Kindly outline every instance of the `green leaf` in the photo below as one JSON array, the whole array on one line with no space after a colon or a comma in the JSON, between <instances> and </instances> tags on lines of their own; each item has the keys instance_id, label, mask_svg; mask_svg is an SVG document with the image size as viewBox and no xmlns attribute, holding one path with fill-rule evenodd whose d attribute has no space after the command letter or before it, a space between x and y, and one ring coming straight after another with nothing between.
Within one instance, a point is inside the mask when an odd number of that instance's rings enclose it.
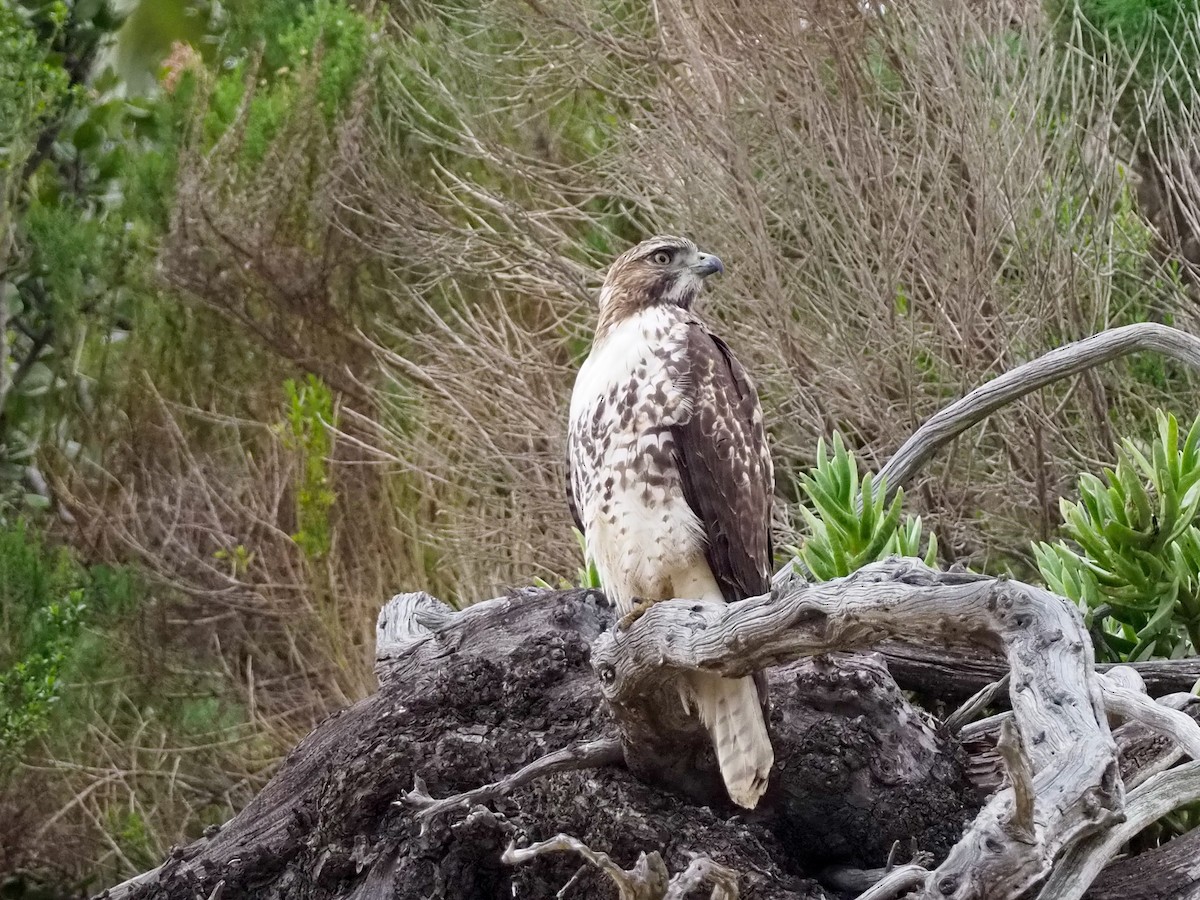
<instances>
[{"instance_id":1,"label":"green leaf","mask_svg":"<svg viewBox=\"0 0 1200 900\"><path fill-rule=\"evenodd\" d=\"M1178 585L1172 585L1170 589L1163 591L1156 611L1144 627L1137 632L1139 640L1147 640L1155 638L1162 633L1170 629L1178 595Z\"/></svg>"},{"instance_id":2,"label":"green leaf","mask_svg":"<svg viewBox=\"0 0 1200 900\"><path fill-rule=\"evenodd\" d=\"M824 521L836 528L843 538L854 538L858 532L858 521L852 508L848 509L846 505L814 480L806 478L803 484L804 489L817 507Z\"/></svg>"},{"instance_id":3,"label":"green leaf","mask_svg":"<svg viewBox=\"0 0 1200 900\"><path fill-rule=\"evenodd\" d=\"M938 544L936 534L931 532L929 536L927 552L923 560L926 565L932 568L937 567L937 556Z\"/></svg>"},{"instance_id":4,"label":"green leaf","mask_svg":"<svg viewBox=\"0 0 1200 900\"><path fill-rule=\"evenodd\" d=\"M861 505L859 535L864 540L869 540L875 532L877 510L873 490L873 479L870 472L863 476L861 484Z\"/></svg>"},{"instance_id":5,"label":"green leaf","mask_svg":"<svg viewBox=\"0 0 1200 900\"><path fill-rule=\"evenodd\" d=\"M899 498L895 498L884 520L880 526L871 542L859 556L859 567L866 564L877 560L889 541L895 534L902 511L901 504Z\"/></svg>"},{"instance_id":6,"label":"green leaf","mask_svg":"<svg viewBox=\"0 0 1200 900\"><path fill-rule=\"evenodd\" d=\"M1133 529L1115 520L1104 523L1103 532L1106 541L1116 547L1127 547L1145 549L1153 546L1156 536L1155 532L1145 533Z\"/></svg>"}]
</instances>

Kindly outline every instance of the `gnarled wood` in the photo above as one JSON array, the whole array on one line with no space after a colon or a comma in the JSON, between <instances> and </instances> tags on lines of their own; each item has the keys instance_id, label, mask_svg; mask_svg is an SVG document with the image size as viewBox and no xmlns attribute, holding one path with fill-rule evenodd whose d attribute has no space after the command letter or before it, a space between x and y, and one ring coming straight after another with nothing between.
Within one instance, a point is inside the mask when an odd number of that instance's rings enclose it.
<instances>
[{"instance_id":1,"label":"gnarled wood","mask_svg":"<svg viewBox=\"0 0 1200 900\"><path fill-rule=\"evenodd\" d=\"M1142 854L1120 860L1105 869L1085 896L1085 900L1196 900L1200 895L1200 829L1195 829L1162 846Z\"/></svg>"},{"instance_id":2,"label":"gnarled wood","mask_svg":"<svg viewBox=\"0 0 1200 900\"><path fill-rule=\"evenodd\" d=\"M886 659L890 671L900 687L919 692L923 697L961 704L978 691L1003 678L1008 672L1008 664L1003 655L983 648L947 647L913 643L902 638L881 643L874 649ZM1128 664L1142 676L1151 697L1192 690L1200 683L1200 657L1187 659L1150 661ZM1098 671L1107 671L1116 664L1106 663L1095 666ZM1002 695L996 702L1007 702Z\"/></svg>"},{"instance_id":3,"label":"gnarled wood","mask_svg":"<svg viewBox=\"0 0 1200 900\"><path fill-rule=\"evenodd\" d=\"M1012 671L1011 699L1032 774L1038 809L1032 837L1009 789L996 793L946 859L926 880L923 896L1016 897L1048 875L1057 857L1088 835L1111 826L1122 816L1123 792L1086 630L1078 611L1043 589L959 573L937 573L914 560L898 560L866 567L848 578L817 585L798 583L781 594L747 600L728 607L679 600L655 605L625 634L604 634L594 645L593 662L626 743L627 760L642 746L652 720L658 741L673 723L654 718L654 710L673 679L685 670L705 670L734 678L799 656L864 648L900 634L938 643L1004 649Z\"/></svg>"},{"instance_id":4,"label":"gnarled wood","mask_svg":"<svg viewBox=\"0 0 1200 900\"><path fill-rule=\"evenodd\" d=\"M569 884L566 896L614 897L610 878L563 855L519 850L560 835L609 859L621 872L660 871L667 879L658 897L680 897L702 881L750 900L827 900L830 894L800 872L820 872L832 861L865 870L887 863L863 897L879 897L917 883L923 896L1014 898L1046 876L1042 900L1076 897L1113 856L1133 825L1116 825L1122 814L1142 823L1198 789L1192 764L1160 772L1174 745L1138 756L1153 773L1123 801L1108 713L1129 716L1136 728L1157 727L1167 743L1195 749L1191 722L1170 714L1186 698L1166 698L1150 713L1138 679L1120 671L1109 681L1095 676L1083 624L1072 606L1022 584L930 570L904 559L871 567L849 578L718 608L679 600L656 605L626 633L611 632L612 613L596 591L524 591L455 613L425 595L399 595L381 616L378 693L328 720L304 740L260 795L218 833L174 852L160 868L106 892L111 898L230 896L382 899L403 896L548 900ZM963 776L962 754L935 723L907 702L878 656L845 655L901 633L950 646L989 648L1010 660L1014 731L1009 767L1020 774L1025 799L1019 805L1006 787L979 808ZM676 769L677 787L709 804L700 807L658 787L653 766L670 760L666 744L638 744L651 726L671 734L678 702L671 681L687 668L739 675L770 664L771 723L778 765L762 810L743 816L722 800L704 738L679 725L677 753L695 761L695 770ZM937 869L892 865L891 845L915 837L920 850L932 850ZM644 779L612 763L614 719L627 757ZM521 863L510 867L500 860L506 846ZM1073 894L1058 887L1066 870ZM1177 866L1170 884L1187 883ZM1123 771L1138 784L1136 765Z\"/></svg>"}]
</instances>

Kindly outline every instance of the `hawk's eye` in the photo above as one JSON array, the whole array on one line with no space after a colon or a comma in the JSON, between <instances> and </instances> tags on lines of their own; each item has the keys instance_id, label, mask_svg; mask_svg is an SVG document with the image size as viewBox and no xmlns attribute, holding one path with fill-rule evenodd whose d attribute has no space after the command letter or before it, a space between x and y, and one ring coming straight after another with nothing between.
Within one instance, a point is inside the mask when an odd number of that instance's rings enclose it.
<instances>
[{"instance_id":1,"label":"hawk's eye","mask_svg":"<svg viewBox=\"0 0 1200 900\"><path fill-rule=\"evenodd\" d=\"M654 253L652 257L653 262L658 265L666 265L670 263L672 259L672 254L666 250L659 250Z\"/></svg>"}]
</instances>

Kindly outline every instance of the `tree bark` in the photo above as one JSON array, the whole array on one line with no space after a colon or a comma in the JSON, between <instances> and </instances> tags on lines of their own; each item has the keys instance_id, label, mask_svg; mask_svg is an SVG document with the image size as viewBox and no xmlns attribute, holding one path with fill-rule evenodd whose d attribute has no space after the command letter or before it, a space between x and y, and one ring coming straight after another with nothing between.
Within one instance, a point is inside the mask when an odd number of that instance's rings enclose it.
<instances>
[{"instance_id":1,"label":"tree bark","mask_svg":"<svg viewBox=\"0 0 1200 900\"><path fill-rule=\"evenodd\" d=\"M1200 896L1200 829L1195 829L1164 845L1137 856L1118 861L1102 872L1092 888L1086 895L1086 900L1197 900Z\"/></svg>"},{"instance_id":2,"label":"tree bark","mask_svg":"<svg viewBox=\"0 0 1200 900\"><path fill-rule=\"evenodd\" d=\"M655 900L698 896L817 900L838 896L831 885L876 884L860 896L881 897L915 886L923 897L1019 898L1044 886L1043 900L1077 897L1134 833L1175 805L1200 796L1200 763L1165 768L1200 743L1200 728L1171 703L1154 704L1131 669L1096 674L1082 620L1056 597L1026 585L932 570L908 560L880 564L824 585L792 584L785 592L724 607L677 600L655 606L626 632L612 631L613 613L597 591L525 591L455 613L426 595L400 595L381 614L378 641L379 692L327 720L299 745L261 794L219 832L173 852L161 867L101 894L108 898L491 898L614 897ZM979 758L991 752L1008 783L984 801L967 776L972 760L949 732L906 700L879 655L847 655L902 633L946 645L1003 651L1011 669L1012 712L973 730ZM704 733L682 714L671 681L690 668L738 676L769 666L770 724L777 762L767 796L754 812L739 811L726 800ZM1163 867L1163 890L1200 890L1200 876L1179 860ZM1129 719L1113 740L1107 717Z\"/></svg>"},{"instance_id":3,"label":"tree bark","mask_svg":"<svg viewBox=\"0 0 1200 900\"><path fill-rule=\"evenodd\" d=\"M876 649L885 659L892 675L902 688L918 692L925 698L954 703L961 703L990 684L998 681L1008 673L1008 666L1002 655L984 650L914 644L903 640L892 640L880 644ZM1121 665L1131 667L1143 677L1148 695L1154 697L1194 690L1200 680L1200 657L1175 660L1147 661ZM1097 664L1097 671L1105 672L1117 667L1116 663ZM1007 695L1001 695L996 702L1003 704L1007 702Z\"/></svg>"},{"instance_id":4,"label":"tree bark","mask_svg":"<svg viewBox=\"0 0 1200 900\"><path fill-rule=\"evenodd\" d=\"M505 849L567 833L625 865L632 865L644 849L655 848L670 871L685 872L695 854L710 854L740 874L742 896L767 900L831 900L817 882L777 863L789 855L768 823L732 817L733 809L694 807L668 792L640 782L621 765L554 773L483 804L451 808L426 816L422 795L448 796L500 780L549 752L615 734L590 663L590 644L615 618L603 596L591 591L527 591L513 597L477 604L457 616L422 594L401 616L385 616L380 637L379 692L324 722L299 745L256 799L215 834L174 852L158 869L104 892L101 897L192 900L209 896L271 898L424 898L549 900L574 879L566 897L617 897L609 876L562 853L542 855L515 866L501 862Z\"/></svg>"}]
</instances>

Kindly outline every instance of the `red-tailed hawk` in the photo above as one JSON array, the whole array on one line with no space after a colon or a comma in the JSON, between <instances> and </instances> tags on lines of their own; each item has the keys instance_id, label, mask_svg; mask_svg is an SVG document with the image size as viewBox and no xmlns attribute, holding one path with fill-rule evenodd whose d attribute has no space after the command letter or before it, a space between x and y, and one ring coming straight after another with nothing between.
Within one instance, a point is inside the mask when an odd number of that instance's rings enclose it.
<instances>
[{"instance_id":1,"label":"red-tailed hawk","mask_svg":"<svg viewBox=\"0 0 1200 900\"><path fill-rule=\"evenodd\" d=\"M569 501L604 589L627 618L641 605L676 597L726 603L769 591L772 554L770 527L773 473L759 401L750 378L725 343L712 334L692 308L707 275L724 271L721 261L682 237L658 236L640 244L613 262L600 293L600 316L591 352L578 374L571 401L568 443ZM679 688L685 706L695 709L710 734L729 797L743 807L754 808L766 788L774 758L755 681L693 672Z\"/></svg>"}]
</instances>

